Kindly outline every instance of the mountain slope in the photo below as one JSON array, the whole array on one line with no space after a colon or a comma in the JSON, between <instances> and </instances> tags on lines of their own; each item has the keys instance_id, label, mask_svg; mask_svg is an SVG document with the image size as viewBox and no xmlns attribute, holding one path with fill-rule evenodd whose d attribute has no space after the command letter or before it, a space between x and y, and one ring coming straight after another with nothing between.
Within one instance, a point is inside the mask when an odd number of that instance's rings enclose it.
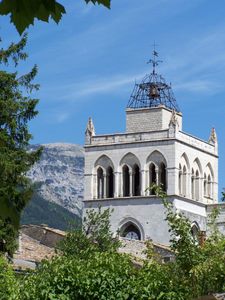
<instances>
[{"instance_id":1,"label":"mountain slope","mask_svg":"<svg viewBox=\"0 0 225 300\"><path fill-rule=\"evenodd\" d=\"M84 163L84 151L82 147L74 144L55 143L53 144L47 144L43 145L43 152L41 158L28 173L28 175L34 183L37 183L35 195L37 195L44 200L57 204L70 211L78 216L81 216L82 207L83 191ZM41 145L30 146L32 151Z\"/></svg>"},{"instance_id":2,"label":"mountain slope","mask_svg":"<svg viewBox=\"0 0 225 300\"><path fill-rule=\"evenodd\" d=\"M21 220L21 224L35 224L39 225L41 224L45 224L51 227L63 230L68 230L72 226L78 227L81 223L81 218L59 205L55 203L50 202L42 198L38 193L34 193L34 195L32 199L28 205L23 212Z\"/></svg>"}]
</instances>

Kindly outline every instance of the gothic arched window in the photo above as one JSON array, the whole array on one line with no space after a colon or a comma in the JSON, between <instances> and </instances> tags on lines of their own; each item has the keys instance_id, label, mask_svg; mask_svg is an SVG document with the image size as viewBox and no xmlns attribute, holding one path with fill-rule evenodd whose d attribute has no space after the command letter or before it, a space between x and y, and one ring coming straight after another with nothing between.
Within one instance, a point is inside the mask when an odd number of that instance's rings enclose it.
<instances>
[{"instance_id":1,"label":"gothic arched window","mask_svg":"<svg viewBox=\"0 0 225 300\"><path fill-rule=\"evenodd\" d=\"M122 169L123 181L123 196L126 197L130 195L130 178L129 169L127 165L124 165Z\"/></svg>"},{"instance_id":2,"label":"gothic arched window","mask_svg":"<svg viewBox=\"0 0 225 300\"><path fill-rule=\"evenodd\" d=\"M122 227L120 235L125 238L127 239L134 240L141 240L141 235L140 231L137 226L136 227L133 223L129 222Z\"/></svg>"},{"instance_id":3,"label":"gothic arched window","mask_svg":"<svg viewBox=\"0 0 225 300\"><path fill-rule=\"evenodd\" d=\"M199 200L200 196L200 186L199 182L200 184L199 172L200 171L196 170L195 179L195 199L198 200Z\"/></svg>"},{"instance_id":4,"label":"gothic arched window","mask_svg":"<svg viewBox=\"0 0 225 300\"><path fill-rule=\"evenodd\" d=\"M207 183L206 174L204 174L204 196L207 197Z\"/></svg>"},{"instance_id":5,"label":"gothic arched window","mask_svg":"<svg viewBox=\"0 0 225 300\"><path fill-rule=\"evenodd\" d=\"M200 229L198 224L196 223L198 222L194 222L191 227L191 234L194 240L198 243L199 243L199 239Z\"/></svg>"},{"instance_id":6,"label":"gothic arched window","mask_svg":"<svg viewBox=\"0 0 225 300\"><path fill-rule=\"evenodd\" d=\"M164 162L160 163L159 176L159 183L161 186L164 192L165 190L166 192L167 187L166 186L166 168L164 163L162 163Z\"/></svg>"},{"instance_id":7,"label":"gothic arched window","mask_svg":"<svg viewBox=\"0 0 225 300\"><path fill-rule=\"evenodd\" d=\"M97 198L99 199L104 197L104 179L103 170L100 166L97 170Z\"/></svg>"},{"instance_id":8,"label":"gothic arched window","mask_svg":"<svg viewBox=\"0 0 225 300\"><path fill-rule=\"evenodd\" d=\"M109 166L107 169L106 178L107 182L106 180L106 191L107 189L106 196L108 198L113 198L114 196L114 177L113 168Z\"/></svg>"},{"instance_id":9,"label":"gothic arched window","mask_svg":"<svg viewBox=\"0 0 225 300\"><path fill-rule=\"evenodd\" d=\"M151 188L152 184L156 184L156 171L155 164L153 163L151 163L149 167L149 185ZM151 194L154 194L154 191L151 190Z\"/></svg>"},{"instance_id":10,"label":"gothic arched window","mask_svg":"<svg viewBox=\"0 0 225 300\"><path fill-rule=\"evenodd\" d=\"M138 165L136 163L133 168L133 196L139 196L140 194L140 170Z\"/></svg>"},{"instance_id":11,"label":"gothic arched window","mask_svg":"<svg viewBox=\"0 0 225 300\"><path fill-rule=\"evenodd\" d=\"M195 178L194 171L192 168L191 182L191 195L193 200L195 197L195 183L194 185L195 181Z\"/></svg>"},{"instance_id":12,"label":"gothic arched window","mask_svg":"<svg viewBox=\"0 0 225 300\"><path fill-rule=\"evenodd\" d=\"M212 198L212 186L211 177L212 176L208 175L207 188L207 196L210 198Z\"/></svg>"},{"instance_id":13,"label":"gothic arched window","mask_svg":"<svg viewBox=\"0 0 225 300\"><path fill-rule=\"evenodd\" d=\"M179 165L179 184L178 182L179 186L179 195L182 195L182 168L180 163Z\"/></svg>"},{"instance_id":14,"label":"gothic arched window","mask_svg":"<svg viewBox=\"0 0 225 300\"><path fill-rule=\"evenodd\" d=\"M182 185L182 195L185 196L186 196L187 181L187 170L185 165L183 168L183 178L182 182L183 180Z\"/></svg>"}]
</instances>

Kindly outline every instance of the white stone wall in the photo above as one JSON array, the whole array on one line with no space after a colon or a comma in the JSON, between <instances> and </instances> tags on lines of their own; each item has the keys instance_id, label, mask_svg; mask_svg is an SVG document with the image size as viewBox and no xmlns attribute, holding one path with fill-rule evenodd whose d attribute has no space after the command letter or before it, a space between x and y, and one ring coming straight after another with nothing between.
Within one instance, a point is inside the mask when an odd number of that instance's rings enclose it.
<instances>
[{"instance_id":1,"label":"white stone wall","mask_svg":"<svg viewBox=\"0 0 225 300\"><path fill-rule=\"evenodd\" d=\"M206 229L206 204L218 203L218 160L217 145L213 145L183 132L182 131L182 114L177 115L178 128L174 132L169 132L169 124L171 116L171 111L163 107L148 109L131 109L127 110L127 133L123 134L96 136L91 137L90 144L85 146L85 191L84 198L85 208L102 206L106 208L110 207L114 209L111 220L112 229L115 232L126 222L130 220L139 228L142 235L142 239L150 238L159 243L168 244L169 239L168 228L167 224L164 220L164 208L160 200L150 195L146 188L149 187L149 166L153 158L155 165L161 161L166 165L167 189L167 193L170 199L174 202L175 208L183 213L193 222L197 223L199 229L205 231ZM130 166L137 164L140 169L140 196L135 196L123 197L123 183L122 168L124 163ZM97 190L97 170L100 166L103 170L104 182L105 183L107 163L114 169L114 198L106 198L105 191L102 199L98 199ZM211 185L212 189L210 197L204 194L204 174L210 175L212 179ZM193 196L192 187L192 177L195 181L195 190ZM130 181L132 178L131 169L129 169ZM199 176L192 176L192 170ZM182 191L179 184L182 179ZM181 168L186 171L181 174Z\"/></svg>"},{"instance_id":2,"label":"white stone wall","mask_svg":"<svg viewBox=\"0 0 225 300\"><path fill-rule=\"evenodd\" d=\"M148 179L149 171L149 167L148 156L155 151L159 152L165 157L167 170L168 174L167 178L168 194L174 194L175 188L175 181L172 179L176 176L175 161L175 143L168 141L161 141L156 144L151 142L145 143L141 143L137 144L133 143L129 145L117 145L110 147L105 146L93 148L86 148L85 157L85 194L84 198L89 200L95 198L97 185L96 180L96 172L95 163L101 156L105 155L110 158L112 162L114 167L115 177L115 197L123 196L121 191L122 187L122 166L121 161L128 153L132 153L138 160L140 165L141 175L141 195L146 195L145 189L149 186L149 177Z\"/></svg>"},{"instance_id":3,"label":"white stone wall","mask_svg":"<svg viewBox=\"0 0 225 300\"><path fill-rule=\"evenodd\" d=\"M130 109L126 109L126 132L138 132L153 131L157 131L161 130L168 129L172 111L164 107L155 107L153 108ZM177 119L179 126L179 130L182 130L182 115L179 113L177 113Z\"/></svg>"},{"instance_id":4,"label":"white stone wall","mask_svg":"<svg viewBox=\"0 0 225 300\"><path fill-rule=\"evenodd\" d=\"M187 192L186 197L192 199L191 190L191 178L192 174L191 173L192 169L196 170L196 161L198 165L200 173L199 186L200 184L200 197L199 201L206 204L211 203L218 203L218 158L216 155L212 155L208 153L203 150L197 149L191 145L184 144L182 141L177 141L175 149L176 153L175 152L176 161L175 165L176 169L176 173L175 180L177 184L175 184L175 194L179 194L178 178L179 174L179 164L184 165L186 162L187 170L187 184L186 188ZM213 175L212 192L212 197L208 198L204 196L204 173L207 172L207 165L211 165Z\"/></svg>"},{"instance_id":5,"label":"white stone wall","mask_svg":"<svg viewBox=\"0 0 225 300\"><path fill-rule=\"evenodd\" d=\"M104 209L109 208L113 209L111 217L111 230L116 234L123 225L128 222L133 222L137 226L141 233L141 239L151 239L155 242L160 243L165 245L169 245L170 236L168 224L165 220L165 209L161 200L153 196L148 197L126 198L106 200L85 201L84 216L86 211L90 207L97 209L100 205ZM191 221L197 223L200 230L206 231L206 220L205 205L200 203L196 204L190 201L177 197L169 197L168 200L174 202L175 208L182 212L184 212L187 217L190 216Z\"/></svg>"},{"instance_id":6,"label":"white stone wall","mask_svg":"<svg viewBox=\"0 0 225 300\"><path fill-rule=\"evenodd\" d=\"M128 153L132 153L137 159L139 161L141 173L141 195L146 195L145 191L149 184L149 166L148 157L155 151L160 152L164 157L166 161L167 177L167 191L168 195L180 195L179 188L179 163L183 166L185 161L187 169L187 179L186 194L182 196L192 199L191 190L191 174L192 168L196 169L196 161L198 162L200 174L199 182L200 190L199 201L206 203L216 203L218 198L218 157L190 145L183 143L183 141L178 139L165 139L160 141L144 142L140 142L125 144L100 145L96 147L86 147L85 156L85 199L92 199L96 198L96 190L97 186L96 179L96 168L95 163L100 157L104 155L111 159L115 175L115 197L120 197L122 193L121 191L122 187L122 166L121 161ZM207 165L210 165L213 173L212 194L211 198L204 197L203 186L204 174L207 168Z\"/></svg>"}]
</instances>

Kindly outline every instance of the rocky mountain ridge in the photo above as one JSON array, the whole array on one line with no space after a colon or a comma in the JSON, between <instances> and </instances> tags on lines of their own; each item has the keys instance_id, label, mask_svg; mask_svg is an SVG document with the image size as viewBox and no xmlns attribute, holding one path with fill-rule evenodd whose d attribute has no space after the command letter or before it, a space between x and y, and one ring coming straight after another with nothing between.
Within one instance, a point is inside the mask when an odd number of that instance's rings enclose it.
<instances>
[{"instance_id":1,"label":"rocky mountain ridge","mask_svg":"<svg viewBox=\"0 0 225 300\"><path fill-rule=\"evenodd\" d=\"M36 191L43 199L60 205L76 215L81 216L84 185L83 183L84 175L84 149L80 146L75 144L57 143L51 143L53 144L35 145L31 146L31 151L36 149L41 146L43 146L43 151L40 159L28 173L28 177L36 184Z\"/></svg>"}]
</instances>

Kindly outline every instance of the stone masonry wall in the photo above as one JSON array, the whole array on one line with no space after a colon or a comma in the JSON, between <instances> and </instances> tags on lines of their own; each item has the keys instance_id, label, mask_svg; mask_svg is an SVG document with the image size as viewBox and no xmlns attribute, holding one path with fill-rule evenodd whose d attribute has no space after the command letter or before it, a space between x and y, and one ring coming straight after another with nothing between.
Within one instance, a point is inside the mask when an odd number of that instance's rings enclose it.
<instances>
[{"instance_id":1,"label":"stone masonry wall","mask_svg":"<svg viewBox=\"0 0 225 300\"><path fill-rule=\"evenodd\" d=\"M171 111L163 107L155 107L157 108L145 109L147 108L141 109L127 109L126 112L126 132L137 132L156 131L166 129L168 129L171 116ZM179 126L179 130L182 130L182 116L179 114L177 114L177 118Z\"/></svg>"}]
</instances>

